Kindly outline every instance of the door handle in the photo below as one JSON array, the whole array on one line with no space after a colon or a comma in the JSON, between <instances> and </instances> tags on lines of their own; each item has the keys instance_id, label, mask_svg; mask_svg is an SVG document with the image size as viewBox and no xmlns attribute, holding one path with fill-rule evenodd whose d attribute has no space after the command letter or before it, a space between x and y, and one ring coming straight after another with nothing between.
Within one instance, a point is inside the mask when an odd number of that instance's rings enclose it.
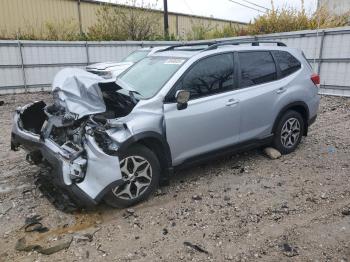
<instances>
[{"instance_id":1,"label":"door handle","mask_svg":"<svg viewBox=\"0 0 350 262\"><path fill-rule=\"evenodd\" d=\"M277 91L277 94L280 94L285 92L286 90L287 92L287 88L285 87L281 87L283 88L279 88Z\"/></svg>"},{"instance_id":2,"label":"door handle","mask_svg":"<svg viewBox=\"0 0 350 262\"><path fill-rule=\"evenodd\" d=\"M233 99L234 98L230 99L229 99L226 104L226 106L231 106L235 105L239 103L239 100Z\"/></svg>"}]
</instances>

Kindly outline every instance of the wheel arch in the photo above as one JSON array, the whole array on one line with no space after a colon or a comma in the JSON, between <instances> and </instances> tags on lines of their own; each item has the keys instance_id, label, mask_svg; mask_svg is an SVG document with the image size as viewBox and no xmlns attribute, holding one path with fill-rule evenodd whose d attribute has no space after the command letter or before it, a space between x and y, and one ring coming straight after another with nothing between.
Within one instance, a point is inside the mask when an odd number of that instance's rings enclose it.
<instances>
[{"instance_id":1,"label":"wheel arch","mask_svg":"<svg viewBox=\"0 0 350 262\"><path fill-rule=\"evenodd\" d=\"M299 102L294 102L289 104L282 108L276 118L273 126L272 133L274 133L277 127L280 120L283 116L288 110L293 110L299 113L300 113L303 118L304 122L304 131L303 135L307 137L308 129L309 109L306 103L301 101L297 101Z\"/></svg>"},{"instance_id":2,"label":"wheel arch","mask_svg":"<svg viewBox=\"0 0 350 262\"><path fill-rule=\"evenodd\" d=\"M140 144L148 148L153 151L156 155L160 163L162 172L165 172L166 176L172 168L172 161L170 148L167 142L163 136L155 132L148 131L150 132L143 132L135 135L128 139L120 146L120 150L121 154L127 150L130 147L136 144Z\"/></svg>"}]
</instances>

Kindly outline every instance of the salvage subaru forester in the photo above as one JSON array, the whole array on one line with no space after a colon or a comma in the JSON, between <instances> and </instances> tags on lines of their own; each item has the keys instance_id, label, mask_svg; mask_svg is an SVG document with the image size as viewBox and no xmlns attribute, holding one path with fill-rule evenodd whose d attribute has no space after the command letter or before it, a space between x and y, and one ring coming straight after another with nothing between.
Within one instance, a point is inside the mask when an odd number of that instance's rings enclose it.
<instances>
[{"instance_id":1,"label":"salvage subaru forester","mask_svg":"<svg viewBox=\"0 0 350 262\"><path fill-rule=\"evenodd\" d=\"M284 155L294 151L303 136L307 134L309 126L315 121L319 105L318 85L320 81L319 76L315 74L301 51L287 47L282 43L210 42L169 47L142 60L126 71L114 83L80 69L65 69L58 73L53 82L53 105L46 105L42 100L17 109L14 118L11 146L14 151L21 147L28 151L27 161L48 168L53 181L84 206L98 203L102 200L115 207L126 207L146 199L155 189L160 181L172 173L175 168L226 152L271 144Z\"/></svg>"}]
</instances>

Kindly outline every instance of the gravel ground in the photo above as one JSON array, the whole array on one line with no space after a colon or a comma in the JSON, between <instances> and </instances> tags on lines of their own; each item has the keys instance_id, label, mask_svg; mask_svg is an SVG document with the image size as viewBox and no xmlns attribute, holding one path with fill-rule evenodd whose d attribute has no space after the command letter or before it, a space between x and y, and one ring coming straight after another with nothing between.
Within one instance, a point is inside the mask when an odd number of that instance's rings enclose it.
<instances>
[{"instance_id":1,"label":"gravel ground","mask_svg":"<svg viewBox=\"0 0 350 262\"><path fill-rule=\"evenodd\" d=\"M33 100L50 100L48 93L0 96L0 100L6 103L0 107L0 117L2 125L0 139L0 261L183 261L350 261L350 134L350 98L322 97L319 118L295 153L271 161L259 150L228 156L178 173L170 180L170 186L163 187L148 201L127 210L114 209L101 205L93 211L68 214L56 210L34 185L34 178L39 169L26 163L24 151L14 152L9 151L12 112L17 107ZM38 244L44 247L54 246L74 237L69 248L50 255L14 250L17 240L24 237L28 244ZM50 229L45 233L25 233L23 227L25 218L36 214L41 215L43 225Z\"/></svg>"}]
</instances>

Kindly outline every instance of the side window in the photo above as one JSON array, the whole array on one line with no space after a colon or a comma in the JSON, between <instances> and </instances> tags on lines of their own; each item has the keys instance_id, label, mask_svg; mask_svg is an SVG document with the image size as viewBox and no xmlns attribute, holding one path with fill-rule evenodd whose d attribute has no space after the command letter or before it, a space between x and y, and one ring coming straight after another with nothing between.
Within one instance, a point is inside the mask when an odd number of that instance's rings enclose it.
<instances>
[{"instance_id":1,"label":"side window","mask_svg":"<svg viewBox=\"0 0 350 262\"><path fill-rule=\"evenodd\" d=\"M176 88L177 90L182 89L190 91L191 95L190 99L193 99L224 92L234 89L234 71L233 54L221 54L202 59L189 70L181 81L180 85Z\"/></svg>"},{"instance_id":2,"label":"side window","mask_svg":"<svg viewBox=\"0 0 350 262\"><path fill-rule=\"evenodd\" d=\"M295 72L301 68L301 63L293 56L289 53L284 51L274 51L273 53L277 63L278 63L281 70L281 73L282 77L288 76L289 75Z\"/></svg>"},{"instance_id":3,"label":"side window","mask_svg":"<svg viewBox=\"0 0 350 262\"><path fill-rule=\"evenodd\" d=\"M241 73L241 80L240 87L242 88L273 81L277 79L277 75L276 66L270 52L261 52L254 51L250 52L241 52L238 54L240 63Z\"/></svg>"}]
</instances>

